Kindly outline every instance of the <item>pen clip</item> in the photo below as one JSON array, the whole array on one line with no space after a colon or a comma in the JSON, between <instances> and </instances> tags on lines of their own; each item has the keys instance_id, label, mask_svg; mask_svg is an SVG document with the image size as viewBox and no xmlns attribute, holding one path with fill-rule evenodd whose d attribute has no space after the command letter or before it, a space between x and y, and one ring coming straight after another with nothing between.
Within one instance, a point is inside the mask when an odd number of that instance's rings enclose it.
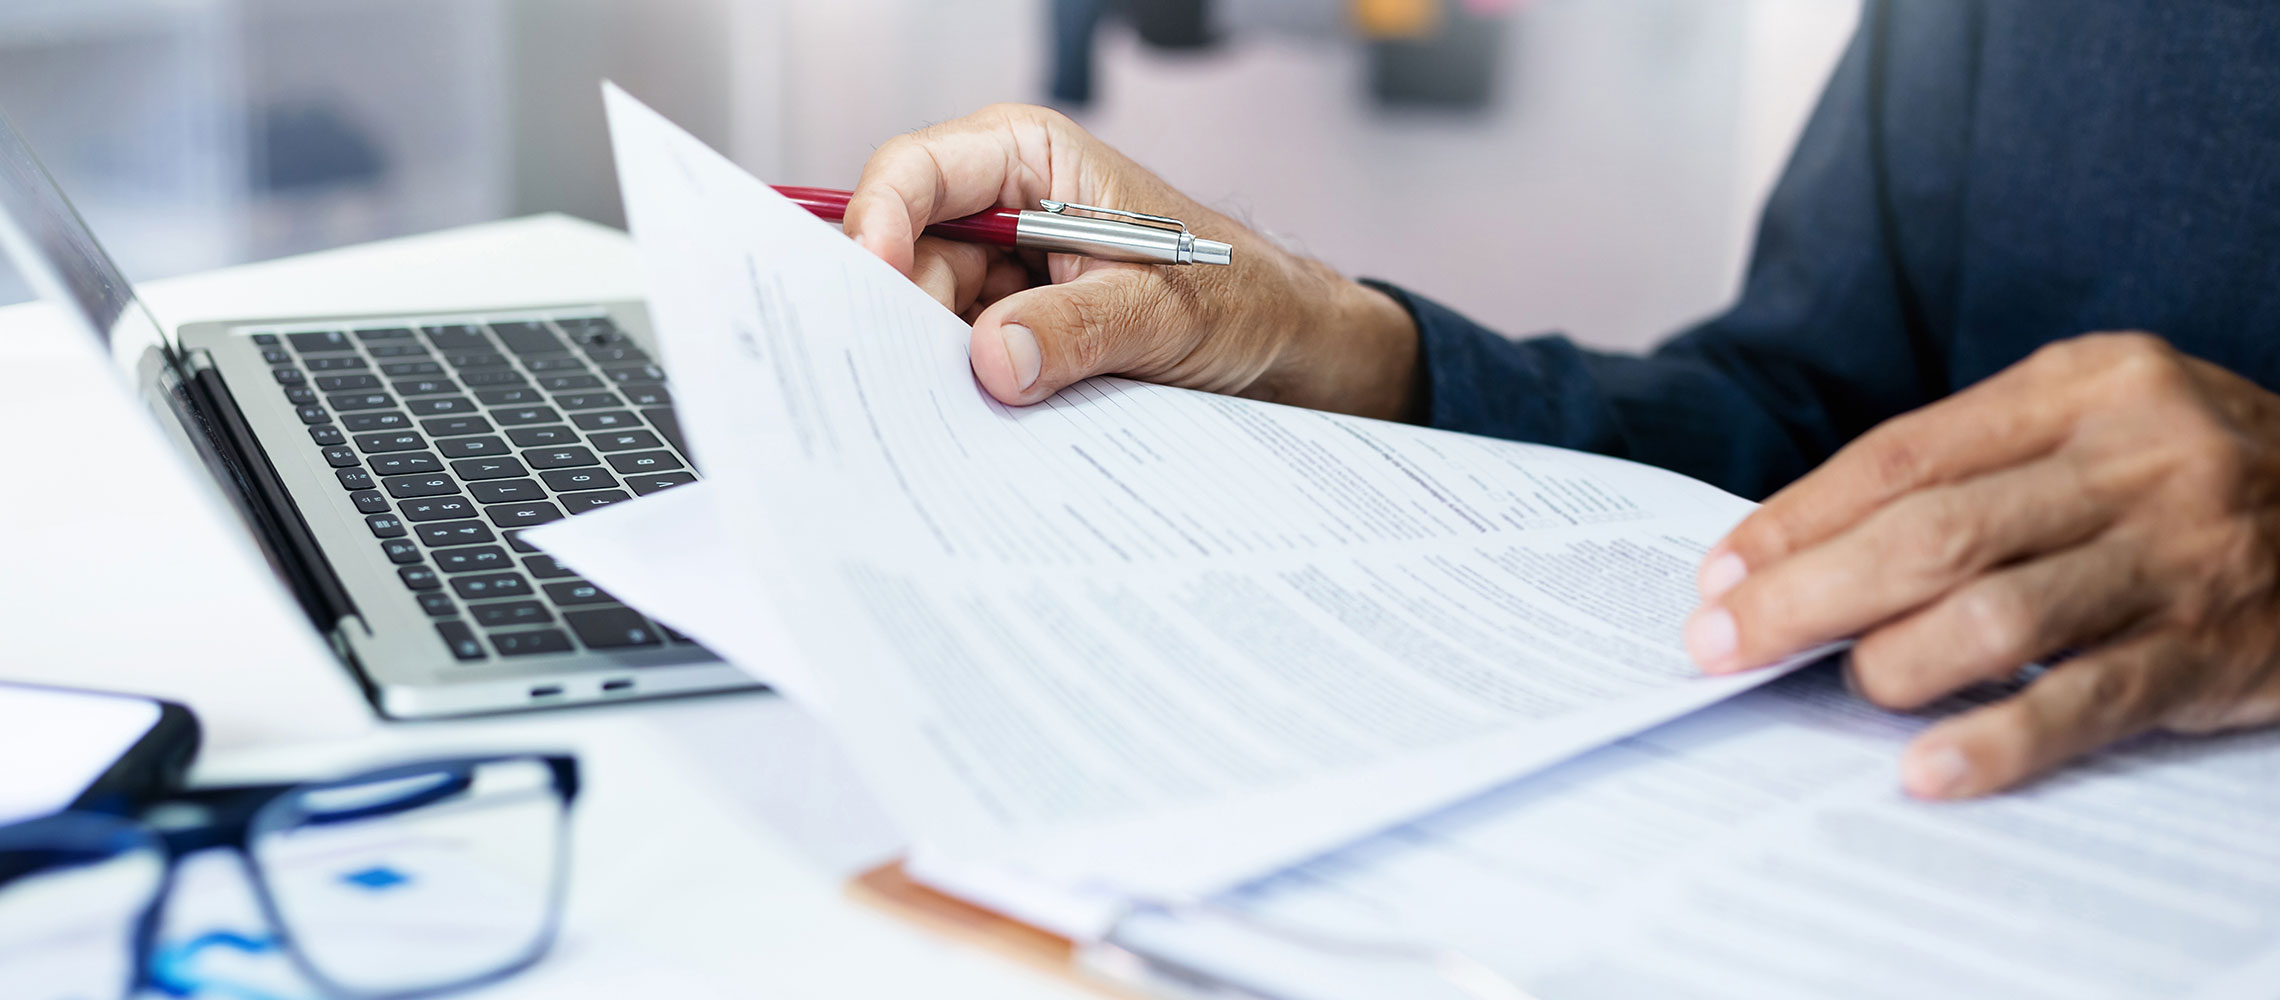
<instances>
[{"instance_id":1,"label":"pen clip","mask_svg":"<svg viewBox=\"0 0 2280 1000\"><path fill-rule=\"evenodd\" d=\"M1185 234L1188 230L1183 221L1175 218L1123 210L1069 203L1042 198L1039 204L1043 211L1054 214L1064 214L1069 211L1078 211L1127 218L1155 228L1171 228Z\"/></svg>"}]
</instances>

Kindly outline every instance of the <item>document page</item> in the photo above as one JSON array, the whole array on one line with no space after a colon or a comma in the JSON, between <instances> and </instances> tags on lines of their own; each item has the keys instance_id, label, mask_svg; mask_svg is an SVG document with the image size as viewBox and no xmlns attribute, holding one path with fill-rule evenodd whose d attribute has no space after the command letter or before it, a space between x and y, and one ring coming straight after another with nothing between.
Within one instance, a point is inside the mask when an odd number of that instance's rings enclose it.
<instances>
[{"instance_id":1,"label":"document page","mask_svg":"<svg viewBox=\"0 0 2280 1000\"><path fill-rule=\"evenodd\" d=\"M2280 730L2201 740L2151 738L2117 749L2028 788L1982 801L1936 804L1908 800L1897 789L1893 761L1921 720L1878 712L1843 692L1834 671L1808 671L1235 892L1194 917L1134 920L1117 938L1184 964L1291 999L1466 996L1443 971L1490 969L1539 1000L1594 998L1926 998L2272 997L2280 986Z\"/></svg>"},{"instance_id":2,"label":"document page","mask_svg":"<svg viewBox=\"0 0 2280 1000\"><path fill-rule=\"evenodd\" d=\"M997 860L1056 882L1155 898L1191 898L1321 851L1735 693L1765 678L1701 679L1678 644L1696 560L1750 505L1687 478L1610 459L1111 379L1089 381L1033 408L1002 407L973 382L966 353L969 328L884 264L614 88L608 97L618 166L664 355L692 444L803 662L770 673L831 726L920 847L949 857Z\"/></svg>"}]
</instances>

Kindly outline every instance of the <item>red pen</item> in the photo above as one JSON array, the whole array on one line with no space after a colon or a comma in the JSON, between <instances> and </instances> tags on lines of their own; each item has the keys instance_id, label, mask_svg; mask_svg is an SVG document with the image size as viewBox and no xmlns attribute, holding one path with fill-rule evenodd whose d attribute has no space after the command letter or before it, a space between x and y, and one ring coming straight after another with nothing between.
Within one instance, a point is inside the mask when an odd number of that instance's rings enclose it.
<instances>
[{"instance_id":1,"label":"red pen","mask_svg":"<svg viewBox=\"0 0 2280 1000\"><path fill-rule=\"evenodd\" d=\"M1231 244L1194 237L1179 219L1133 212L1044 200L1040 211L996 209L928 225L923 234L961 242L1081 255L1099 259L1155 264L1231 264ZM842 222L851 193L842 190L777 185L776 192L828 222Z\"/></svg>"}]
</instances>

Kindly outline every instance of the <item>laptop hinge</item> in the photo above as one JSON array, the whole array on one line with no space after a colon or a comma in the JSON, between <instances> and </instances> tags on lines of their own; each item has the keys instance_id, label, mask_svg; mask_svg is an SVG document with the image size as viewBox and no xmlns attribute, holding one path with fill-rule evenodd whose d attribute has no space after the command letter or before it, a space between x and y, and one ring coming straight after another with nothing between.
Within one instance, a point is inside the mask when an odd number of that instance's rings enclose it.
<instances>
[{"instance_id":1,"label":"laptop hinge","mask_svg":"<svg viewBox=\"0 0 2280 1000\"><path fill-rule=\"evenodd\" d=\"M358 612L314 536L218 372L201 357L193 356L185 367L191 374L189 387L207 424L206 432L225 459L256 530L268 544L269 555L300 604L321 632L330 634Z\"/></svg>"}]
</instances>

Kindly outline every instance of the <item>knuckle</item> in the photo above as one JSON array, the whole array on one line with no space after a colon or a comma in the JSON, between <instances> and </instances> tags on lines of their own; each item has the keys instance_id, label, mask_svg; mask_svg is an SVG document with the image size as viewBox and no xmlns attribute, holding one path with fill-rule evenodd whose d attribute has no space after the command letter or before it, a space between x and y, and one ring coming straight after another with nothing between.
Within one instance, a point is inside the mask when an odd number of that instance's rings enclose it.
<instances>
[{"instance_id":1,"label":"knuckle","mask_svg":"<svg viewBox=\"0 0 2280 1000\"><path fill-rule=\"evenodd\" d=\"M2040 636L2039 618L2023 594L2015 588L2000 586L1981 586L1970 589L1957 597L1956 613L1961 631L1978 649L1980 662L1989 673L2008 672L2046 651L2038 648Z\"/></svg>"},{"instance_id":2,"label":"knuckle","mask_svg":"<svg viewBox=\"0 0 2280 1000\"><path fill-rule=\"evenodd\" d=\"M1915 565L1933 576L1948 578L1974 570L1982 564L1987 543L1984 529L1978 516L1954 492L1944 491L1921 495L1908 504L1895 508L1890 516L1899 522L1884 557L1897 565Z\"/></svg>"}]
</instances>

